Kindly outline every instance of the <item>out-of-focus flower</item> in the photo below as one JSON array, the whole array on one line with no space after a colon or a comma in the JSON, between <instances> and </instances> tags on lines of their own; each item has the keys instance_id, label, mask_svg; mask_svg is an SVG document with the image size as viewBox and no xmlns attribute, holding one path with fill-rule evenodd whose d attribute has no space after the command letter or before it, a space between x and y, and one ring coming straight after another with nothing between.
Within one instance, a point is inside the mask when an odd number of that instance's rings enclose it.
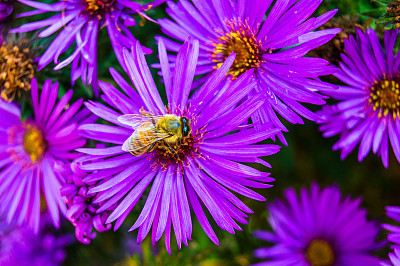
<instances>
[{"instance_id":1,"label":"out-of-focus flower","mask_svg":"<svg viewBox=\"0 0 400 266\"><path fill-rule=\"evenodd\" d=\"M0 84L1 98L7 101L11 101L16 97L21 97L23 93L30 90L31 86L31 81L35 74L36 67L34 63L34 52L31 46L31 41L21 36L13 36L3 40L0 37Z\"/></svg>"},{"instance_id":2,"label":"out-of-focus flower","mask_svg":"<svg viewBox=\"0 0 400 266\"><path fill-rule=\"evenodd\" d=\"M382 245L375 240L380 228L377 223L368 221L365 209L360 208L361 199L343 198L337 187L328 187L321 189L314 183L309 191L302 187L299 197L291 187L285 191L285 201L277 200L268 205L269 216L269 222L272 228L272 232L264 231L256 231L255 236L276 245L255 250L255 257L269 260L264 264L271 265L364 265L368 266L379 265L379 260L370 253Z\"/></svg>"},{"instance_id":3,"label":"out-of-focus flower","mask_svg":"<svg viewBox=\"0 0 400 266\"><path fill-rule=\"evenodd\" d=\"M400 83L399 69L400 63L400 54L393 55L394 45L398 34L396 30L385 32L385 45L383 50L375 33L372 29L368 29L365 34L361 30L357 30L356 40L351 36L345 43L346 54L342 54L341 71L334 75L348 86L342 86L330 96L341 101L337 105L326 105L319 114L323 119L319 122L323 124L320 128L325 138L340 134L340 140L333 146L334 150L342 149L341 158L343 159L360 143L358 157L359 161L363 160L371 150L382 158L383 165L388 168L389 160L389 140L396 157L400 162L400 93L399 89Z\"/></svg>"},{"instance_id":4,"label":"out-of-focus flower","mask_svg":"<svg viewBox=\"0 0 400 266\"><path fill-rule=\"evenodd\" d=\"M73 242L73 238L71 235L56 233L50 227L51 224L47 216L45 215L40 223L40 229L37 235L32 232L31 229L24 227L18 227L9 225L4 222L0 222L0 265L30 265L35 266L50 265L61 265L66 257L65 247Z\"/></svg>"},{"instance_id":5,"label":"out-of-focus flower","mask_svg":"<svg viewBox=\"0 0 400 266\"><path fill-rule=\"evenodd\" d=\"M232 79L236 79L248 70L252 70L253 76L257 81L257 85L253 91L248 94L249 98L261 91L270 95L259 110L253 114L252 119L263 123L272 122L280 129L287 131L285 127L278 118L277 113L292 124L303 123L301 116L314 121L319 117L300 104L307 103L323 105L325 97L317 92L332 91L336 86L321 81L318 77L322 75L329 75L337 69L324 59L303 57L311 50L329 41L338 33L341 29L330 29L319 31L313 31L326 22L335 14L337 10L330 11L317 18L309 18L323 0L308 0L304 1L286 0L269 1L259 0L227 1L192 1L182 0L177 3L168 0L169 7L166 11L174 21L167 19L158 20L163 32L171 38L182 42L189 36L198 39L200 43L199 61L196 70L196 75L208 74L219 68L232 52L236 52L236 58L228 72L228 76ZM163 39L168 50L177 51L180 45L176 42L169 39ZM287 144L280 133L281 140Z\"/></svg>"},{"instance_id":6,"label":"out-of-focus flower","mask_svg":"<svg viewBox=\"0 0 400 266\"><path fill-rule=\"evenodd\" d=\"M98 202L95 194L90 194L89 192L90 188L95 186L96 182L88 182L87 184L83 183L83 179L87 176L86 172L82 171L74 161L71 165L72 173L68 177L67 182L61 190L61 196L66 196L67 212L67 218L75 227L75 233L78 240L85 244L89 244L91 240L95 238L97 234L92 230L95 229L100 232L103 232L110 229L112 224L104 225L110 211L114 210L113 205L100 213L95 212L100 208L102 201Z\"/></svg>"},{"instance_id":7,"label":"out-of-focus flower","mask_svg":"<svg viewBox=\"0 0 400 266\"><path fill-rule=\"evenodd\" d=\"M0 28L4 21L6 21L11 14L13 10L13 4L14 0L1 0L0 5Z\"/></svg>"},{"instance_id":8,"label":"out-of-focus flower","mask_svg":"<svg viewBox=\"0 0 400 266\"><path fill-rule=\"evenodd\" d=\"M98 198L105 202L97 212L101 212L120 201L117 208L111 213L106 223L116 221L115 229L119 228L123 221L136 205L146 189L151 188L141 213L130 230L139 228L137 240L141 242L152 228L152 242L158 241L165 232L166 249L170 252L171 223L179 246L191 239L192 225L191 211L193 211L206 233L214 243L218 244L218 240L203 211L203 206L209 211L219 227L233 234L235 229L241 230L237 222L246 223L247 213L253 212L231 192L257 200L266 200L262 196L248 188L266 188L272 185L264 183L274 181L269 175L241 163L258 163L270 166L260 158L279 152L279 146L271 145L250 145L275 135L280 130L272 128L273 124L264 124L259 132L251 125L247 125L248 119L264 102L266 95L258 94L247 100L242 100L257 84L251 80L252 71L247 72L234 81L226 80L226 75L235 59L235 55L230 55L224 63L199 89L195 94L189 97L198 57L199 45L198 41L187 41L180 49L177 56L178 67L171 72L164 44L159 41L159 52L168 103L164 104L152 78L140 46L136 45L132 52L124 51L124 55L130 76L137 91L132 88L115 70L111 69L112 76L126 94L122 93L110 84L100 82L100 86L105 94L103 99L109 106L96 102L89 102L85 104L93 113L115 125L87 124L80 127L84 137L117 145L103 149L83 148L78 150L90 156L77 159L82 169L90 173L83 181L102 181L88 192L97 193ZM169 127L174 127L175 131L164 131L165 127L167 122ZM102 158L102 162L91 162L97 158Z\"/></svg>"},{"instance_id":9,"label":"out-of-focus flower","mask_svg":"<svg viewBox=\"0 0 400 266\"><path fill-rule=\"evenodd\" d=\"M387 240L393 245L391 246L392 252L389 253L388 260L385 260L381 262L381 266L396 266L400 265L400 228L398 225L384 224L383 223L382 227L390 232L387 237ZM387 206L386 209L387 216L396 221L396 222L400 222L400 207L392 206Z\"/></svg>"},{"instance_id":10,"label":"out-of-focus flower","mask_svg":"<svg viewBox=\"0 0 400 266\"><path fill-rule=\"evenodd\" d=\"M141 5L133 1L119 0L62 0L50 5L48 4L27 0L19 0L19 2L37 9L36 10L17 15L20 17L33 15L50 12L55 12L59 13L45 20L24 24L18 28L12 30L9 32L26 32L39 29L44 27L48 27L37 35L42 38L48 37L61 29L61 31L38 61L39 69L43 68L52 61L58 65L54 68L58 70L72 63L72 83L80 77L84 84L91 84L95 95L98 96L97 47L98 32L102 27L106 27L114 50L119 61L124 68L122 57L122 47L129 48L137 42L127 27L137 25L132 15L139 14L147 18L144 12L149 9L158 6L166 0L157 0L145 5ZM58 57L76 43L75 51L67 58L60 62ZM152 51L146 48L147 53Z\"/></svg>"},{"instance_id":11,"label":"out-of-focus flower","mask_svg":"<svg viewBox=\"0 0 400 266\"><path fill-rule=\"evenodd\" d=\"M0 212L10 224L13 221L19 225L29 226L38 232L40 223L41 203L45 204L54 226L59 227L60 221L60 211L64 216L66 212L65 202L60 194L60 189L65 182L66 178L65 174L70 166L70 161L80 156L73 150L85 145L86 140L79 135L78 130L79 123L94 121L87 108L80 111L82 99L68 106L68 102L72 96L72 90L68 91L56 104L58 92L58 83L51 84L51 80L46 80L39 98L37 80L33 79L31 85L31 95L34 114L34 118L29 118L21 123L21 112L18 106L0 99L0 116L2 120L0 124L0 131L2 136L0 140Z\"/></svg>"}]
</instances>

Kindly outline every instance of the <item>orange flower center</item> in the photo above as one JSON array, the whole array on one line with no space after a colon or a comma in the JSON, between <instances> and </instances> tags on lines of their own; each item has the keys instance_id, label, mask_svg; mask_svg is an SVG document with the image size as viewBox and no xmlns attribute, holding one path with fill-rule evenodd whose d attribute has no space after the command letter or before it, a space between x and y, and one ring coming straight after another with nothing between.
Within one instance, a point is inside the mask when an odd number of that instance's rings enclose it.
<instances>
[{"instance_id":1,"label":"orange flower center","mask_svg":"<svg viewBox=\"0 0 400 266\"><path fill-rule=\"evenodd\" d=\"M230 30L231 31L225 33L220 30L216 31L222 35L218 39L218 41L213 44L212 58L214 62L218 63L216 69L220 67L228 56L234 51L236 55L235 60L228 73L230 74L232 79L235 79L248 70L254 68L258 68L264 61L262 57L266 52L262 45L261 41L257 40L255 32L251 30L249 25L240 21L233 20L225 23Z\"/></svg>"},{"instance_id":2,"label":"orange flower center","mask_svg":"<svg viewBox=\"0 0 400 266\"><path fill-rule=\"evenodd\" d=\"M327 241L319 239L315 239L310 243L306 249L305 254L306 258L311 265L314 266L330 266L334 264L334 262L335 258L333 249L329 243Z\"/></svg>"},{"instance_id":3,"label":"orange flower center","mask_svg":"<svg viewBox=\"0 0 400 266\"><path fill-rule=\"evenodd\" d=\"M37 161L42 159L46 148L46 145L43 136L42 132L35 126L28 124L27 126L27 130L24 135L23 140L23 145L24 149L26 152L30 157L33 163L37 162Z\"/></svg>"},{"instance_id":4,"label":"orange flower center","mask_svg":"<svg viewBox=\"0 0 400 266\"><path fill-rule=\"evenodd\" d=\"M375 111L379 111L378 115L381 117L382 115L386 116L389 114L395 119L400 116L400 95L399 86L400 80L397 79L393 80L389 80L385 79L381 81L376 81L370 88L370 95L369 102L372 106Z\"/></svg>"}]
</instances>

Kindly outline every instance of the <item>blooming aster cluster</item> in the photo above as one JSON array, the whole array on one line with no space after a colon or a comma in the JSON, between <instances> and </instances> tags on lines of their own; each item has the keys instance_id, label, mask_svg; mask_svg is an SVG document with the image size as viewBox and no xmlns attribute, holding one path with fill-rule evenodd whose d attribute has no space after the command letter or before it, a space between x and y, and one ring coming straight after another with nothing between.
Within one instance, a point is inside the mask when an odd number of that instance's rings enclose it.
<instances>
[{"instance_id":1,"label":"blooming aster cluster","mask_svg":"<svg viewBox=\"0 0 400 266\"><path fill-rule=\"evenodd\" d=\"M361 30L357 30L356 38L351 37L344 42L346 54L342 54L341 70L334 75L346 84L341 87L330 96L341 101L337 104L324 106L323 110L319 113L322 118L320 128L326 138L340 134L340 140L333 146L333 150L341 149L341 159L345 158L359 143L358 160L362 161L371 150L380 156L385 167L389 166L389 142L399 162L400 160L400 93L399 89L400 83L400 54L393 55L395 42L398 35L398 30L385 31L384 47L382 47L374 30L368 29L364 34Z\"/></svg>"},{"instance_id":2,"label":"blooming aster cluster","mask_svg":"<svg viewBox=\"0 0 400 266\"><path fill-rule=\"evenodd\" d=\"M66 208L64 200L60 194L60 188L65 182L65 172L69 170L71 160L76 159L79 155L74 149L84 146L86 141L78 133L78 123L94 121L88 110L79 111L83 100L79 100L67 107L68 102L72 96L72 90L68 91L57 103L58 83L52 84L51 80L47 80L43 86L42 92L39 97L37 81L33 78L31 86L31 97L33 105L34 117L21 121L21 110L16 104L7 102L0 99L0 115L2 119L0 126L0 144L1 148L0 153L0 212L8 222L13 221L19 225L26 225L38 232L40 223L41 207L42 196L44 196L48 213L55 228L60 226L60 212L65 216Z\"/></svg>"},{"instance_id":3,"label":"blooming aster cluster","mask_svg":"<svg viewBox=\"0 0 400 266\"><path fill-rule=\"evenodd\" d=\"M228 76L234 80L249 70L253 70L253 76L257 82L255 89L248 95L249 99L259 92L267 93L268 97L261 107L252 115L252 119L261 123L271 122L282 130L287 131L286 127L281 123L277 115L294 124L303 123L301 116L314 121L319 117L304 107L301 103L306 103L322 105L326 97L320 94L334 90L336 86L321 81L318 76L333 74L335 67L331 66L328 61L318 58L303 57L311 50L329 41L338 33L340 29L315 30L333 17L337 10L330 11L316 18L309 18L323 0L305 0L301 1L277 0L273 5L271 0L216 1L192 1L182 0L177 3L169 0L166 11L173 20L163 18L158 20L163 32L174 40L158 37L163 39L168 50L177 51L180 46L179 41L183 42L189 35L198 39L200 44L199 59L195 74L199 75L208 74L219 68L232 52L236 52L236 57L228 72ZM281 134L278 136L286 143Z\"/></svg>"},{"instance_id":4,"label":"blooming aster cluster","mask_svg":"<svg viewBox=\"0 0 400 266\"><path fill-rule=\"evenodd\" d=\"M302 188L298 197L293 188L285 189L285 200L276 200L268 205L269 221L272 231L255 231L255 237L274 244L274 246L257 249L254 253L256 257L267 260L263 265L364 265L368 266L379 265L379 259L370 254L381 245L375 240L379 231L379 225L374 222L368 221L366 217L366 211L360 207L361 200L347 197L343 200L339 189L334 186L321 189L314 183L309 190Z\"/></svg>"},{"instance_id":5,"label":"blooming aster cluster","mask_svg":"<svg viewBox=\"0 0 400 266\"><path fill-rule=\"evenodd\" d=\"M33 234L33 232L25 227L20 227L13 225L7 225L4 221L0 222L0 265L27 265L38 266L47 265L51 266L56 265L61 265L67 255L65 249L65 247L73 242L72 236L67 234L62 234L54 232L51 229L51 224L46 214L40 223L40 229L38 234Z\"/></svg>"},{"instance_id":6,"label":"blooming aster cluster","mask_svg":"<svg viewBox=\"0 0 400 266\"><path fill-rule=\"evenodd\" d=\"M122 47L129 48L137 42L127 27L137 25L132 15L137 14L147 17L144 12L149 9L158 6L166 0L157 0L142 6L136 2L123 0L62 0L50 5L36 1L24 0L18 0L20 2L37 9L25 13L19 14L18 17L28 16L50 12L58 12L53 17L40 21L28 23L10 31L14 33L26 32L48 27L42 31L37 35L41 38L47 37L62 29L43 55L39 59L38 64L40 69L44 68L53 60L56 65L55 70L58 70L72 63L72 73L71 75L72 83L80 77L84 84L92 85L95 96L98 96L97 44L98 40L98 32L102 27L106 27L114 50L119 61L122 62L122 54L117 52L122 51ZM73 53L61 62L59 60L60 55L67 51L69 47L76 44L76 46ZM147 53L152 50L146 49Z\"/></svg>"},{"instance_id":7,"label":"blooming aster cluster","mask_svg":"<svg viewBox=\"0 0 400 266\"><path fill-rule=\"evenodd\" d=\"M317 11L323 0L59 0L50 1L22 0L16 1L0 0L0 265L60 265L66 257L64 248L71 240L70 236L55 234L64 217L73 225L77 241L89 245L98 234L132 221L128 231L135 231L137 245L128 241L124 247L141 254L141 260L145 261L151 252L150 241L141 252L140 245L149 234L153 246L164 236L166 250L171 254L171 236L176 239L177 247L188 246L197 221L211 241L219 246L218 228L235 235L253 212L248 201L265 201L263 189L270 188L274 179L264 169L271 166L264 158L278 152L281 147L267 143L277 137L287 146L283 132L288 131L284 123L303 124L303 118L318 122L325 137L341 135L333 148L341 150L343 159L359 145L359 162L371 151L381 157L384 166L388 167L390 146L400 163L400 55L396 46L398 30L385 31L382 44L374 30L345 31L331 42L344 53L331 53L333 62L339 62L339 67L329 64L327 49L320 49L317 57L310 57L310 51L328 43L341 31L331 19L338 10L330 8ZM310 189L302 188L298 196L293 188L287 188L284 199L267 204L271 231L256 231L255 236L272 244L254 251L255 256L264 260L263 265L308 265L312 266L351 265L400 265L400 238L398 226L384 224L392 248L388 258L382 261L372 253L383 245L376 240L380 225L367 219L367 212L360 205L362 199L343 198L337 186L321 188L314 183ZM159 69L160 81L154 79L145 56L152 53L133 36L143 34L133 28L139 19L148 19L158 25L165 36L156 36L158 62L152 66ZM396 28L398 0L388 2L387 28ZM91 92L67 90L78 79L93 89L94 98ZM160 18L146 12L156 7L164 7L170 18ZM400 222L400 207L387 207L388 216ZM333 74L342 81L341 85L329 84L323 76ZM111 77L99 77L99 67L109 67ZM69 68L71 72L66 79L52 80ZM311 105L326 105L316 114L308 109ZM330 96L337 102L329 105L324 104ZM114 56L121 66L111 66ZM55 66L54 71L48 68L52 61Z\"/></svg>"},{"instance_id":8,"label":"blooming aster cluster","mask_svg":"<svg viewBox=\"0 0 400 266\"><path fill-rule=\"evenodd\" d=\"M248 72L234 81L225 81L224 78L235 59L234 53L225 62L203 85L195 94L189 97L199 53L199 41L186 41L177 54L177 67L171 72L164 44L159 41L159 52L168 104L163 103L146 63L142 49L138 44L131 53L124 49L124 55L130 76L137 91L132 88L115 70L111 69L111 75L124 92L120 92L112 85L100 81L100 86L105 94L102 98L108 105L90 101L86 105L93 113L115 125L88 124L80 126L84 137L115 144L114 146L101 149L81 148L79 151L92 156L79 159L82 169L94 176L101 177L103 181L88 191L97 194L105 202L98 213L120 201L105 223L116 221L115 229L119 227L138 202L147 187L152 187L141 213L130 230L138 229L138 242L141 243L152 227L152 242L158 241L165 232L166 247L170 253L170 237L172 224L179 247L191 239L192 225L191 211L193 211L206 233L214 243L218 244L218 240L205 215L202 205L208 210L218 226L234 234L234 229L241 230L237 222L246 223L246 213L253 212L230 191L257 200L265 199L248 187L266 188L273 179L267 174L241 163L257 163L269 165L258 157L275 154L280 148L274 145L250 145L275 135L278 130L271 128L271 124L262 125L262 131L257 131L252 124L246 126L248 117L260 106L264 103L266 96L262 92L247 100L241 101L256 85L251 79L252 71ZM140 119L128 125L120 121L123 114L152 115L156 116L173 115L186 118L189 122L190 134L179 144L168 148L158 145L152 150L139 156L134 156L123 149L123 144L141 124ZM102 158L102 162L90 162L95 158ZM230 135L225 134L238 130L240 125L244 128ZM145 131L143 139L138 139L138 143L146 141Z\"/></svg>"}]
</instances>

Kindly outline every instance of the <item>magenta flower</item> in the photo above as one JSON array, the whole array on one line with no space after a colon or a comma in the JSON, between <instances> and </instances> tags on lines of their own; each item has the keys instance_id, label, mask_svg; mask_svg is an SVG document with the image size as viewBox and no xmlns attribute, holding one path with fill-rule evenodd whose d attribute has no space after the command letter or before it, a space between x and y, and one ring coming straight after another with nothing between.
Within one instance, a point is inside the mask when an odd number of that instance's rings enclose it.
<instances>
[{"instance_id":1,"label":"magenta flower","mask_svg":"<svg viewBox=\"0 0 400 266\"><path fill-rule=\"evenodd\" d=\"M96 212L101 206L103 202L98 200L95 196L97 194L90 194L89 190L96 185L96 182L89 182L86 184L82 182L87 175L87 173L81 170L74 161L71 165L72 170L71 175L69 175L66 183L61 190L61 196L66 196L67 214L67 218L75 227L75 234L77 239L84 244L89 244L91 240L97 236L93 229L95 229L100 232L103 232L111 229L111 224L104 224L110 212L115 209L114 205L100 213Z\"/></svg>"},{"instance_id":2,"label":"magenta flower","mask_svg":"<svg viewBox=\"0 0 400 266\"><path fill-rule=\"evenodd\" d=\"M285 127L280 121L276 113L292 124L303 123L301 116L314 121L319 117L300 104L307 103L322 105L326 97L318 93L337 89L332 85L321 81L318 77L322 75L328 75L334 72L335 68L324 59L303 57L311 50L327 42L341 30L335 29L313 31L331 19L337 10L330 11L317 18L309 18L323 0L308 0L304 1L282 0L273 1L255 0L231 1L192 1L182 0L177 3L169 0L166 11L172 19L162 19L158 20L162 30L169 37L179 42L183 42L188 36L198 39L200 48L198 65L196 69L196 75L208 74L205 78L216 69L218 69L233 51L237 54L235 60L228 72L228 76L233 80L249 70L253 70L253 75L257 82L256 89L249 93L249 98L261 91L270 95L258 111L253 114L253 120L263 123L272 122L280 129L287 131ZM163 40L168 50L178 51L180 44L172 40L158 37ZM268 9L272 10L266 15ZM285 142L281 134L281 139Z\"/></svg>"},{"instance_id":3,"label":"magenta flower","mask_svg":"<svg viewBox=\"0 0 400 266\"><path fill-rule=\"evenodd\" d=\"M85 145L86 140L78 134L78 127L80 123L93 121L93 117L86 108L79 112L83 100L78 100L67 108L68 102L72 96L72 90L68 91L56 104L58 92L58 83L52 84L50 80L46 80L39 98L37 80L33 79L31 85L31 95L34 113L34 118L29 118L22 122L20 109L14 104L0 100L0 116L2 120L0 127L1 136L0 141L0 212L10 224L13 221L19 225L29 226L38 233L41 213L41 196L45 202L45 206L55 227L60 227L60 213L65 216L66 208L64 200L60 194L60 189L65 182L65 174L69 167L71 160L78 158L79 154L73 151Z\"/></svg>"},{"instance_id":4,"label":"magenta flower","mask_svg":"<svg viewBox=\"0 0 400 266\"><path fill-rule=\"evenodd\" d=\"M382 245L375 240L379 231L378 223L367 221L366 211L360 207L360 199L355 200L348 197L343 199L338 187L329 187L321 189L314 183L309 191L302 187L299 197L291 187L285 191L285 200L277 200L268 205L269 221L272 231L256 231L255 236L261 239L274 244L273 246L261 248L255 251L255 256L267 260L259 265L297 265L301 266L324 265L359 265L372 266L379 265L379 259L370 254Z\"/></svg>"},{"instance_id":5,"label":"magenta flower","mask_svg":"<svg viewBox=\"0 0 400 266\"><path fill-rule=\"evenodd\" d=\"M6 223L0 221L0 265L25 265L40 266L44 265L52 266L61 265L67 255L65 249L65 247L73 242L73 236L66 234L55 233L51 228L51 224L48 216L44 215L44 216L40 223L40 229L38 234L34 234L30 228L7 225Z\"/></svg>"},{"instance_id":6,"label":"magenta flower","mask_svg":"<svg viewBox=\"0 0 400 266\"><path fill-rule=\"evenodd\" d=\"M24 24L18 28L12 30L9 32L26 32L36 30L44 27L48 27L37 35L42 38L47 37L62 29L47 50L39 59L39 69L46 67L52 60L56 65L55 70L60 69L72 63L72 83L80 77L85 85L91 83L95 96L98 96L97 51L97 44L98 32L102 27L106 27L114 50L118 59L124 68L122 53L122 47L129 48L137 42L127 27L137 25L132 14L140 14L145 17L148 18L144 13L148 9L156 7L166 0L157 0L142 6L134 1L120 0L61 0L51 5L34 1L26 0L19 0L20 2L37 9L36 10L17 15L20 17L33 15L50 12L57 12L59 13L45 20ZM59 62L60 55L67 51L74 43L76 46L74 52L67 58ZM146 48L145 52L152 52Z\"/></svg>"},{"instance_id":7,"label":"magenta flower","mask_svg":"<svg viewBox=\"0 0 400 266\"><path fill-rule=\"evenodd\" d=\"M208 210L219 227L231 233L236 229L241 230L237 222L246 223L247 214L252 212L235 194L258 200L266 199L249 188L268 188L273 180L268 174L245 165L242 163L258 163L270 166L259 157L271 155L279 151L279 147L274 145L251 145L275 135L279 129L271 129L273 124L264 124L259 132L251 125L247 125L248 118L264 103L266 95L258 94L247 100L242 100L257 84L251 80L252 73L248 72L234 81L226 80L225 76L234 61L235 55L231 55L226 61L201 87L194 95L189 96L198 59L199 45L197 41L187 41L179 50L177 58L180 66L171 71L163 41L159 45L159 52L168 103L164 104L152 78L140 46L136 45L132 52L124 51L124 55L130 76L137 91L132 88L115 70L111 69L111 74L125 93L122 93L110 84L100 82L100 86L105 94L102 98L108 105L90 101L85 105L95 114L115 125L87 124L80 127L85 137L115 145L103 149L83 148L77 150L92 156L85 156L77 160L81 165L81 169L89 173L84 182L101 181L88 192L97 194L98 199L105 202L96 212L100 213L117 203L118 205L108 218L106 224L116 221L114 229L119 227L141 198L146 189L151 188L139 217L129 231L139 228L137 240L139 244L152 229L152 242L158 241L165 232L166 249L170 252L170 237L172 224L179 249L182 242L187 245L187 240L191 240L192 226L191 212L193 212L206 233L214 243L218 244L218 240L206 217L203 206ZM175 118L171 125L181 127L183 136L179 141L167 143L161 140L145 146L138 142L150 142L152 136L159 138L166 135L157 134L149 123L148 116L156 119ZM135 142L138 148L142 145L145 149L128 152L131 136L141 135L147 127L147 132ZM133 127L125 122L132 117L140 118ZM96 159L102 158L102 162L91 162ZM129 116L119 117L125 114Z\"/></svg>"},{"instance_id":8,"label":"magenta flower","mask_svg":"<svg viewBox=\"0 0 400 266\"><path fill-rule=\"evenodd\" d=\"M392 252L389 253L388 258L390 260L385 260L381 262L381 266L396 266L400 265L400 228L398 225L384 224L383 223L382 227L390 232L387 236L387 240L392 244L391 248ZM387 216L397 222L400 222L400 207L394 206L387 206L386 209Z\"/></svg>"},{"instance_id":9,"label":"magenta flower","mask_svg":"<svg viewBox=\"0 0 400 266\"><path fill-rule=\"evenodd\" d=\"M398 161L400 162L400 94L399 90L400 82L399 68L400 64L400 54L392 55L398 31L385 31L385 44L383 50L376 34L371 28L364 33L359 29L355 38L351 37L344 42L346 54L342 54L341 71L334 75L346 84L332 94L333 98L340 100L339 104L325 106L319 114L323 118L320 122L324 137L329 137L340 134L340 140L333 146L333 150L341 149L341 158L343 159L359 145L358 161L362 161L372 149L373 153L380 156L385 167L389 165L389 141Z\"/></svg>"}]
</instances>

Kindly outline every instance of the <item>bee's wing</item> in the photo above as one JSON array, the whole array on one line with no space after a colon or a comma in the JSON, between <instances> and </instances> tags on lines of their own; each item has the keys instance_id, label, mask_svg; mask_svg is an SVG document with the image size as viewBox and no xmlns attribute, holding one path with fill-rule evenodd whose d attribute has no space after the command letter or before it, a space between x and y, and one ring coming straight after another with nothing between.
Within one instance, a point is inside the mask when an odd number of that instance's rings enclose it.
<instances>
[{"instance_id":1,"label":"bee's wing","mask_svg":"<svg viewBox=\"0 0 400 266\"><path fill-rule=\"evenodd\" d=\"M126 125L128 125L135 129L140 126L148 122L152 123L150 124L157 123L163 116L152 115L152 114L145 113L143 114L128 114L122 115L118 117L118 121Z\"/></svg>"},{"instance_id":2,"label":"bee's wing","mask_svg":"<svg viewBox=\"0 0 400 266\"><path fill-rule=\"evenodd\" d=\"M148 126L147 130L142 126L132 134L124 143L122 147L122 150L129 152L136 152L148 149L148 148L156 142L162 140L171 136L170 134L157 132L153 127ZM140 136L138 136L140 130L146 131L146 137L152 140L150 143L144 146L135 146L132 141L136 139Z\"/></svg>"}]
</instances>

